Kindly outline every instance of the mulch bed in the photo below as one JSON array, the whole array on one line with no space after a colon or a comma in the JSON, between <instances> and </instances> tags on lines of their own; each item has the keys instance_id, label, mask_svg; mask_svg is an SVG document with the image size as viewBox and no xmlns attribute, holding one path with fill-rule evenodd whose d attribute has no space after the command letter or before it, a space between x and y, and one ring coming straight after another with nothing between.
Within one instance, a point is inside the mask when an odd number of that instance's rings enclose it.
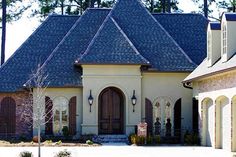
<instances>
[{"instance_id":1,"label":"mulch bed","mask_svg":"<svg viewBox=\"0 0 236 157\"><path fill-rule=\"evenodd\" d=\"M41 145L43 147L76 147L74 146L83 147L94 147L101 146L100 144L96 144L96 143L90 145L85 143L73 142L63 142L59 144L56 142L49 143L45 142L42 142ZM38 143L30 142L12 142L1 140L0 141L0 147L37 147L38 145Z\"/></svg>"}]
</instances>

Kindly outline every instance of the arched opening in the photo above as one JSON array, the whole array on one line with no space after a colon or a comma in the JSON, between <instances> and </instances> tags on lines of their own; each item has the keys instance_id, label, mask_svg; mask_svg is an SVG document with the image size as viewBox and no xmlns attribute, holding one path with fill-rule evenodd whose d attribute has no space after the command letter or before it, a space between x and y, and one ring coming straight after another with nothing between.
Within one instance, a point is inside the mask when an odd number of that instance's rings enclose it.
<instances>
[{"instance_id":1,"label":"arched opening","mask_svg":"<svg viewBox=\"0 0 236 157\"><path fill-rule=\"evenodd\" d=\"M203 145L209 146L213 146L214 140L215 124L214 120L215 110L212 99L210 98L205 98L204 100L203 98L202 105L203 115L202 119L203 123L202 130L202 139Z\"/></svg>"},{"instance_id":2,"label":"arched opening","mask_svg":"<svg viewBox=\"0 0 236 157\"><path fill-rule=\"evenodd\" d=\"M109 87L107 88L106 88L101 92L99 96L98 117L98 133L101 134L123 134L124 132L124 96L123 92L119 89L115 87Z\"/></svg>"},{"instance_id":3,"label":"arched opening","mask_svg":"<svg viewBox=\"0 0 236 157\"><path fill-rule=\"evenodd\" d=\"M53 131L54 135L61 135L63 127L65 127L69 128L69 101L64 97L56 97L53 101Z\"/></svg>"},{"instance_id":4,"label":"arched opening","mask_svg":"<svg viewBox=\"0 0 236 157\"><path fill-rule=\"evenodd\" d=\"M224 96L221 96L217 98L215 102L216 104L216 109L215 107L216 113L216 124L215 122L216 130L215 129L216 136L216 142L215 147L217 148L230 149L231 145L231 109L231 105L229 105L229 100L228 98Z\"/></svg>"},{"instance_id":5,"label":"arched opening","mask_svg":"<svg viewBox=\"0 0 236 157\"><path fill-rule=\"evenodd\" d=\"M181 138L181 98L177 100L174 107L174 136L178 138L179 141Z\"/></svg>"},{"instance_id":6,"label":"arched opening","mask_svg":"<svg viewBox=\"0 0 236 157\"><path fill-rule=\"evenodd\" d=\"M0 134L3 135L11 135L15 134L16 124L16 104L14 99L10 97L6 97L2 99L0 109Z\"/></svg>"},{"instance_id":7,"label":"arched opening","mask_svg":"<svg viewBox=\"0 0 236 157\"><path fill-rule=\"evenodd\" d=\"M231 121L232 127L232 132L233 130L232 135L232 140L231 138L232 144L232 151L235 152L236 150L236 94L232 99L232 123Z\"/></svg>"}]
</instances>

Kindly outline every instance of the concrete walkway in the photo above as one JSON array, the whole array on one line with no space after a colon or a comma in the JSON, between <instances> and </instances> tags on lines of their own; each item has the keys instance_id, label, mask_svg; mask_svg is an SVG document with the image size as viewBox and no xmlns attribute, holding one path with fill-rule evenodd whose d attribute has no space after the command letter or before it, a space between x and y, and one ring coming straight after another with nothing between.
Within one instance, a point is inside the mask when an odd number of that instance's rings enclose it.
<instances>
[{"instance_id":1,"label":"concrete walkway","mask_svg":"<svg viewBox=\"0 0 236 157\"><path fill-rule=\"evenodd\" d=\"M200 147L168 146L142 147L122 145L109 144L104 146L98 147L42 147L42 157L54 157L55 153L61 150L66 149L71 152L73 157L146 157L150 156L163 157L232 157L232 153L226 152L220 149L215 149L208 147ZM33 152L34 156L35 157L37 157L37 147L0 147L0 157L16 157L18 156L20 152L25 150Z\"/></svg>"}]
</instances>

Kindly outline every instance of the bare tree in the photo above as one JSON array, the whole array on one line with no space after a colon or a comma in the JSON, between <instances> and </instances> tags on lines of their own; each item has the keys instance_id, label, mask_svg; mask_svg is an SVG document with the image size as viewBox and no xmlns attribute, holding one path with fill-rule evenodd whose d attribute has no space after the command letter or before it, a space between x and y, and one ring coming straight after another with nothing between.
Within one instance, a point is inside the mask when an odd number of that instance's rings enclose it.
<instances>
[{"instance_id":1,"label":"bare tree","mask_svg":"<svg viewBox=\"0 0 236 157\"><path fill-rule=\"evenodd\" d=\"M41 149L40 151L41 143L41 128L52 119L52 116L53 106L47 105L52 102L49 101L51 100L45 101L45 98L46 90L49 84L50 83L46 81L48 76L49 75L45 74L41 66L39 64L36 70L32 75L30 81L27 82L24 86L28 89L29 93L29 94L28 98L23 101L23 110L21 116L22 120L28 124L32 127L37 129L38 143L38 157L42 156L41 155Z\"/></svg>"}]
</instances>

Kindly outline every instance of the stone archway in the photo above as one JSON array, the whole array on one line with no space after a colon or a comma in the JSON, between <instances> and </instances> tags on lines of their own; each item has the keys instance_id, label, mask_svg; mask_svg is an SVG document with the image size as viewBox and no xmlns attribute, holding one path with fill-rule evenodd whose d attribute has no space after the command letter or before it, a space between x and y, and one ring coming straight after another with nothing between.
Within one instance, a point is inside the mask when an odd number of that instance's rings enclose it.
<instances>
[{"instance_id":1,"label":"stone archway","mask_svg":"<svg viewBox=\"0 0 236 157\"><path fill-rule=\"evenodd\" d=\"M2 99L0 109L0 134L3 135L11 135L15 134L16 124L16 103L14 99L10 97L6 97Z\"/></svg>"},{"instance_id":2,"label":"stone archway","mask_svg":"<svg viewBox=\"0 0 236 157\"><path fill-rule=\"evenodd\" d=\"M215 108L213 104L213 100L210 98L204 98L201 103L203 112L202 119L203 123L202 130L202 134L203 140L202 138L203 145L208 146L213 146L214 140L215 124L214 120L215 122L214 116L215 118Z\"/></svg>"},{"instance_id":3,"label":"stone archway","mask_svg":"<svg viewBox=\"0 0 236 157\"><path fill-rule=\"evenodd\" d=\"M232 147L231 147L233 152L236 152L236 95L232 98L231 102L232 100L231 105L232 103L231 107L232 105L232 113L231 111L232 115L232 123L231 121L232 127L232 137L231 141L232 143Z\"/></svg>"},{"instance_id":4,"label":"stone archway","mask_svg":"<svg viewBox=\"0 0 236 157\"><path fill-rule=\"evenodd\" d=\"M216 104L215 111L216 115L215 116L216 119L215 128L216 141L215 146L217 148L230 149L231 145L231 110L231 106L229 103L229 99L225 96L220 96L216 99L215 104Z\"/></svg>"},{"instance_id":5,"label":"stone archway","mask_svg":"<svg viewBox=\"0 0 236 157\"><path fill-rule=\"evenodd\" d=\"M109 87L107 88L106 88L101 92L99 96L98 111L98 133L101 134L123 134L124 132L124 96L123 92L119 89L115 87Z\"/></svg>"}]
</instances>

